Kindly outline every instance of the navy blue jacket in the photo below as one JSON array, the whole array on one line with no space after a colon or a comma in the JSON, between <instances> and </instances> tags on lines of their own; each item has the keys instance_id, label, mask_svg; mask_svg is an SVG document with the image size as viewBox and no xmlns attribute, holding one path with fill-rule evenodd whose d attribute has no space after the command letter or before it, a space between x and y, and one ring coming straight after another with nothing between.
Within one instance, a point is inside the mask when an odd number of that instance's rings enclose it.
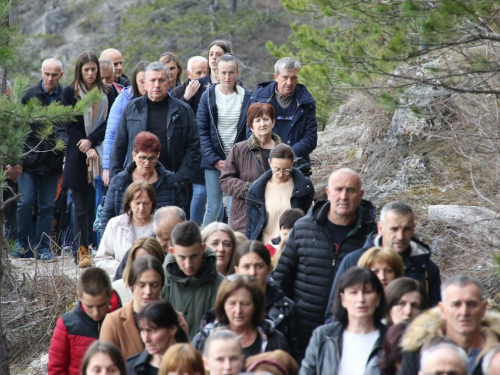
<instances>
[{"instance_id":1,"label":"navy blue jacket","mask_svg":"<svg viewBox=\"0 0 500 375\"><path fill-rule=\"evenodd\" d=\"M259 179L252 183L246 196L246 216L247 220L246 225L246 235L249 240L260 239L266 219L265 192L267 182L272 178L272 169L262 175ZM306 212L308 211L311 205L314 194L314 188L309 178L304 176L298 169L293 168L291 177L293 178L294 186L290 202L292 208L299 208Z\"/></svg>"},{"instance_id":2,"label":"navy blue jacket","mask_svg":"<svg viewBox=\"0 0 500 375\"><path fill-rule=\"evenodd\" d=\"M134 355L126 359L126 363L127 375L148 375L151 366L149 363L151 356L147 350Z\"/></svg>"},{"instance_id":3,"label":"navy blue jacket","mask_svg":"<svg viewBox=\"0 0 500 375\"><path fill-rule=\"evenodd\" d=\"M426 288L428 294L431 307L436 306L440 300L440 289L441 283L439 267L430 259L431 253L430 247L413 237L409 248L402 256L405 269L405 276L416 280L422 283ZM345 257L337 271L325 313L325 323L331 322L332 316L331 310L333 305L335 290L341 276L350 268L356 266L359 260L365 251L376 246L383 246L382 242L382 238L375 230L367 238L365 243L362 248L353 252Z\"/></svg>"},{"instance_id":4,"label":"navy blue jacket","mask_svg":"<svg viewBox=\"0 0 500 375\"><path fill-rule=\"evenodd\" d=\"M104 202L101 221L102 234L107 226L108 221L112 218L123 214L123 203L126 191L129 186L133 182L132 178L132 174L136 166L136 162L131 162L126 169L120 172L113 177L110 183ZM157 208L169 206L177 206L185 210L187 209L187 196L185 190L180 188L174 179L174 173L165 169L163 165L158 161L155 167L158 177L155 187L157 202Z\"/></svg>"},{"instance_id":5,"label":"navy blue jacket","mask_svg":"<svg viewBox=\"0 0 500 375\"><path fill-rule=\"evenodd\" d=\"M297 84L294 95L297 105L297 109L289 129L280 129L274 128L273 132L279 135L284 143L289 145L297 156L306 158L309 162L309 156L317 146L317 128L318 128L316 116L316 102L305 86L301 84ZM275 90L276 82L265 82L258 85L252 96L252 102L270 103L275 95ZM251 134L251 130L247 128L247 139Z\"/></svg>"},{"instance_id":6,"label":"navy blue jacket","mask_svg":"<svg viewBox=\"0 0 500 375\"><path fill-rule=\"evenodd\" d=\"M37 131L42 126L38 123L30 123L31 131L26 140L24 146L24 152L27 154L23 160L23 171L34 173L61 173L62 171L64 152L55 153L48 151L53 149L56 139L65 139L65 130L63 124L57 123L53 123L53 133L44 141L40 145L40 141L37 135ZM28 88L22 100L22 104L26 104L31 98L37 98L40 102L42 106L49 106L49 98L42 89L43 79L39 83ZM60 103L62 98L63 88L59 83L57 89L58 93L54 101ZM35 149L36 151L28 152Z\"/></svg>"},{"instance_id":7,"label":"navy blue jacket","mask_svg":"<svg viewBox=\"0 0 500 375\"><path fill-rule=\"evenodd\" d=\"M174 173L174 180L182 186L190 181L198 167L201 159L198 127L197 127L192 110L188 105L168 95L168 111L165 123L167 130L167 145L169 165L164 167ZM110 178L124 169L125 159L132 160L133 145L137 134L143 131L147 131L148 121L147 93L143 96L132 100L126 105L117 128L110 158Z\"/></svg>"},{"instance_id":8,"label":"navy blue jacket","mask_svg":"<svg viewBox=\"0 0 500 375\"><path fill-rule=\"evenodd\" d=\"M201 166L205 169L215 169L214 165L220 160L226 160L226 156L218 131L218 116L215 92L216 85L212 85L207 87L201 98L196 117L199 129L202 159ZM244 88L245 92L242 104L239 120L237 126L237 132L234 144L245 140L245 130L247 119L247 111L251 101L252 92Z\"/></svg>"},{"instance_id":9,"label":"navy blue jacket","mask_svg":"<svg viewBox=\"0 0 500 375\"><path fill-rule=\"evenodd\" d=\"M330 201L322 200L315 203L310 212L304 217L297 221L289 235L282 253L273 275L275 285L296 303L304 324L304 341L308 342L314 329L324 321L324 314L332 284L338 267L342 259L351 252L361 247L366 240L367 235L374 229L376 212L375 207L368 201L362 200L357 209L355 227L342 242L335 258L333 245L327 227L328 214L330 210Z\"/></svg>"}]
</instances>

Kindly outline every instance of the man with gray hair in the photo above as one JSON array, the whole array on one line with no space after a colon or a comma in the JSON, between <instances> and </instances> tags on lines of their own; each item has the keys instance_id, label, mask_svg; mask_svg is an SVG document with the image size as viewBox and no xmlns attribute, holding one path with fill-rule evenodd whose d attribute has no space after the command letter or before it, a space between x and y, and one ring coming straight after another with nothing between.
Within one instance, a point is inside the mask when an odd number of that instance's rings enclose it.
<instances>
[{"instance_id":1,"label":"man with gray hair","mask_svg":"<svg viewBox=\"0 0 500 375\"><path fill-rule=\"evenodd\" d=\"M476 279L465 275L457 275L446 279L441 286L441 301L437 307L426 311L415 318L407 329L401 342L403 353L401 375L416 375L420 369L426 375L429 371L424 367L419 367L420 352L424 353L426 343L439 337L450 339L467 353L467 370L462 374L468 373L475 375L483 374L482 368L483 356L486 351L499 343L500 329L500 319L497 314L487 313L487 303L484 297L482 284Z\"/></svg>"},{"instance_id":2,"label":"man with gray hair","mask_svg":"<svg viewBox=\"0 0 500 375\"><path fill-rule=\"evenodd\" d=\"M185 82L174 89L171 93L172 97L179 99L183 99L187 103L193 98L198 91L200 89L201 85L198 79L206 76L208 72L208 60L201 56L193 56L188 61L186 73L188 78ZM192 108L196 115L195 108ZM196 106L200 103L196 103Z\"/></svg>"},{"instance_id":3,"label":"man with gray hair","mask_svg":"<svg viewBox=\"0 0 500 375\"><path fill-rule=\"evenodd\" d=\"M414 237L415 231L415 220L414 213L411 206L404 202L398 201L386 203L380 213L380 219L377 224L377 230L370 234L362 248L347 255L340 266L335 278L334 283L330 294L329 303L325 315L325 322L330 322L335 288L341 276L350 268L356 266L363 253L373 247L390 247L401 255L405 268L405 276L419 281L425 286L431 306L436 306L440 300L440 289L441 281L439 268L431 259L431 251L430 247Z\"/></svg>"},{"instance_id":4,"label":"man with gray hair","mask_svg":"<svg viewBox=\"0 0 500 375\"><path fill-rule=\"evenodd\" d=\"M122 91L123 87L130 86L130 82L127 77L123 73L123 58L121 52L113 48L109 48L101 51L100 59L106 59L112 62L114 69L114 80L113 84L118 91Z\"/></svg>"},{"instance_id":5,"label":"man with gray hair","mask_svg":"<svg viewBox=\"0 0 500 375\"><path fill-rule=\"evenodd\" d=\"M99 64L102 82L103 81L106 85L111 86L115 89L115 96L118 96L117 92L119 93L116 87L114 86L113 87L114 80L114 66L112 62L110 60L106 59L99 59Z\"/></svg>"},{"instance_id":6,"label":"man with gray hair","mask_svg":"<svg viewBox=\"0 0 500 375\"><path fill-rule=\"evenodd\" d=\"M116 131L115 138L110 156L110 179L118 172L124 169L125 160L131 161L135 137L142 131L148 131L154 134L159 138L161 146L159 160L167 170L174 172L174 179L180 186L183 194L187 194L187 188L200 164L201 156L199 135L192 109L185 103L171 97L168 93L170 82L170 69L160 62L153 62L147 66L145 75L147 95L132 100L126 105ZM189 213L189 205L182 208ZM187 203L191 199L186 199Z\"/></svg>"},{"instance_id":7,"label":"man with gray hair","mask_svg":"<svg viewBox=\"0 0 500 375\"><path fill-rule=\"evenodd\" d=\"M309 156L317 145L317 134L316 103L312 96L304 85L298 83L298 73L301 67L299 62L289 57L284 57L276 62L274 75L275 81L260 83L257 87L252 96L252 102L270 103L275 109L275 125L273 132L279 135L283 143L288 144L298 157L302 157L309 161ZM247 138L251 133L250 129L247 129Z\"/></svg>"},{"instance_id":8,"label":"man with gray hair","mask_svg":"<svg viewBox=\"0 0 500 375\"><path fill-rule=\"evenodd\" d=\"M47 125L36 123L31 125L31 130L24 145L25 157L22 164L15 167L17 173L18 191L21 195L18 202L17 215L17 242L14 251L8 255L15 258L22 258L34 257L33 249L36 249L36 257L43 261L53 261L53 255L50 251L50 233L54 212L55 200L58 183L62 171L64 152L53 152L57 140L65 140L65 130L63 125L55 123L49 136L41 142L39 138L39 131ZM61 102L63 87L58 83L64 74L61 61L54 58L50 58L43 61L41 69L41 80L35 85L28 88L22 100L22 104L26 104L35 97L43 106L47 106L54 102ZM36 229L32 232L32 212L36 201L38 205L36 224Z\"/></svg>"},{"instance_id":9,"label":"man with gray hair","mask_svg":"<svg viewBox=\"0 0 500 375\"><path fill-rule=\"evenodd\" d=\"M420 363L421 370L419 371L418 375L428 375L430 374L435 375L439 374L456 375L469 375L468 368L469 361L466 352L461 348L453 344L447 343L443 343L430 347L422 352Z\"/></svg>"}]
</instances>

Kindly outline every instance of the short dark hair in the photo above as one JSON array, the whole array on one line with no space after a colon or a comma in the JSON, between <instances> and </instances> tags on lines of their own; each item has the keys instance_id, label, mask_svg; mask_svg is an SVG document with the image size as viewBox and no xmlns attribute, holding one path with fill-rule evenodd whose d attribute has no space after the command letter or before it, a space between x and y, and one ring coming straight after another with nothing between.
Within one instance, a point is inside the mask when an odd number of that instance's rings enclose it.
<instances>
[{"instance_id":1,"label":"short dark hair","mask_svg":"<svg viewBox=\"0 0 500 375\"><path fill-rule=\"evenodd\" d=\"M306 214L304 212L302 209L298 208L293 208L291 209L286 210L280 215L279 222L279 228L292 229L295 223Z\"/></svg>"},{"instance_id":2,"label":"short dark hair","mask_svg":"<svg viewBox=\"0 0 500 375\"><path fill-rule=\"evenodd\" d=\"M137 98L141 96L142 96L139 90L137 83L137 75L141 72L145 72L147 67L150 63L147 61L141 61L137 63L132 72L130 83L131 81L131 83L133 94L133 98Z\"/></svg>"},{"instance_id":3,"label":"short dark hair","mask_svg":"<svg viewBox=\"0 0 500 375\"><path fill-rule=\"evenodd\" d=\"M351 267L340 277L336 291L332 313L340 323L346 327L348 324L348 313L346 308L342 304L341 299L341 295L346 288L358 285L364 285L368 284L372 286L374 290L380 299L379 304L375 309L373 318L375 327L378 327L382 324L381 321L384 317L385 313L385 300L383 287L380 281L374 272L368 269L360 267Z\"/></svg>"},{"instance_id":4,"label":"short dark hair","mask_svg":"<svg viewBox=\"0 0 500 375\"><path fill-rule=\"evenodd\" d=\"M129 287L133 287L137 281L138 278L145 272L149 270L154 270L160 275L161 279L161 286L163 287L165 284L165 273L162 267L162 264L159 259L149 254L142 257L137 258L132 264L130 271L128 275L127 284Z\"/></svg>"},{"instance_id":5,"label":"short dark hair","mask_svg":"<svg viewBox=\"0 0 500 375\"><path fill-rule=\"evenodd\" d=\"M265 316L265 296L263 288L259 281L252 277L247 275L238 275L234 274L223 280L218 290L215 302L215 312L217 320L224 326L229 325L229 319L225 311L225 303L232 293L241 288L247 289L252 296L252 300L254 304L254 312L252 318L252 324L254 328L259 326L264 322Z\"/></svg>"},{"instance_id":6,"label":"short dark hair","mask_svg":"<svg viewBox=\"0 0 500 375\"><path fill-rule=\"evenodd\" d=\"M254 253L258 255L264 261L266 265L271 266L271 259L269 251L265 245L261 241L255 240L249 240L244 242L238 246L235 252L234 259L234 266L238 267L242 257L250 253Z\"/></svg>"},{"instance_id":7,"label":"short dark hair","mask_svg":"<svg viewBox=\"0 0 500 375\"><path fill-rule=\"evenodd\" d=\"M121 352L113 343L104 341L100 341L96 340L89 346L83 358L80 373L81 375L85 375L90 362L93 356L98 353L104 353L108 355L121 374L127 374L126 370L125 361Z\"/></svg>"},{"instance_id":8,"label":"short dark hair","mask_svg":"<svg viewBox=\"0 0 500 375\"><path fill-rule=\"evenodd\" d=\"M273 158L286 159L293 161L294 161L295 157L295 155L291 147L286 144L282 143L276 145L270 152L269 156L269 160L272 160Z\"/></svg>"},{"instance_id":9,"label":"short dark hair","mask_svg":"<svg viewBox=\"0 0 500 375\"><path fill-rule=\"evenodd\" d=\"M185 247L191 246L197 244L202 244L202 239L200 230L197 224L193 221L187 221L176 224L172 231L171 238L172 245L177 245Z\"/></svg>"},{"instance_id":10,"label":"short dark hair","mask_svg":"<svg viewBox=\"0 0 500 375\"><path fill-rule=\"evenodd\" d=\"M141 327L148 326L148 321L153 327L151 328L168 328L177 327L177 331L175 334L176 343L188 343L188 337L184 330L180 327L179 323L178 314L172 306L171 303L165 300L156 300L158 301L153 301L147 304L135 317L136 326L141 330Z\"/></svg>"},{"instance_id":11,"label":"short dark hair","mask_svg":"<svg viewBox=\"0 0 500 375\"><path fill-rule=\"evenodd\" d=\"M412 207L408 204L404 202L400 201L395 201L385 204L382 208L380 214L380 220L378 220L382 223L385 223L385 218L386 214L390 211L392 211L399 215L405 215L410 214L414 217L414 213Z\"/></svg>"},{"instance_id":12,"label":"short dark hair","mask_svg":"<svg viewBox=\"0 0 500 375\"><path fill-rule=\"evenodd\" d=\"M130 205L135 196L137 192L146 192L152 202L151 214L153 214L155 210L157 205L157 201L156 192L152 185L145 181L137 181L130 184L127 188L125 192L123 205L124 209L124 213L128 214L131 209Z\"/></svg>"},{"instance_id":13,"label":"short dark hair","mask_svg":"<svg viewBox=\"0 0 500 375\"><path fill-rule=\"evenodd\" d=\"M141 151L146 152L154 152L159 153L161 148L160 140L154 133L143 131L138 133L134 141L133 150L136 154Z\"/></svg>"},{"instance_id":14,"label":"short dark hair","mask_svg":"<svg viewBox=\"0 0 500 375\"><path fill-rule=\"evenodd\" d=\"M393 322L390 316L390 312L393 307L397 305L404 294L415 291L419 293L421 298L420 307L422 311L429 307L429 299L427 293L423 284L416 280L408 277L401 277L390 282L387 286L385 290L386 310L386 325L389 326L393 325Z\"/></svg>"},{"instance_id":15,"label":"short dark hair","mask_svg":"<svg viewBox=\"0 0 500 375\"><path fill-rule=\"evenodd\" d=\"M276 120L275 119L275 110L273 106L268 103L254 103L249 106L247 113L247 123L248 127L253 128L253 123L256 118L259 118L267 114L272 121Z\"/></svg>"},{"instance_id":16,"label":"short dark hair","mask_svg":"<svg viewBox=\"0 0 500 375\"><path fill-rule=\"evenodd\" d=\"M315 186L315 192L313 198L313 203L315 203L321 200L326 200L328 197L326 191L326 187L329 185L327 184L322 184L318 186Z\"/></svg>"},{"instance_id":17,"label":"short dark hair","mask_svg":"<svg viewBox=\"0 0 500 375\"><path fill-rule=\"evenodd\" d=\"M82 297L84 293L94 297L98 296L104 293L111 298L112 292L112 287L111 282L109 276L104 269L96 267L92 267L84 270L80 275L77 282L77 292L80 297Z\"/></svg>"}]
</instances>

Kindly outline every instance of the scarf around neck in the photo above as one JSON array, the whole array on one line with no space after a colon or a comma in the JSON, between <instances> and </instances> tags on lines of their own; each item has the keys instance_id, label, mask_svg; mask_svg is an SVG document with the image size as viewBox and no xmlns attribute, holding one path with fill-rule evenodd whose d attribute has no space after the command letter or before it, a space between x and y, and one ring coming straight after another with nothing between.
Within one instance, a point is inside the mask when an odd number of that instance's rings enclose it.
<instances>
[{"instance_id":1,"label":"scarf around neck","mask_svg":"<svg viewBox=\"0 0 500 375\"><path fill-rule=\"evenodd\" d=\"M83 115L85 131L87 136L93 132L96 129L105 123L108 111L108 99L106 94L100 90L103 97L100 101L89 108ZM94 183L94 179L101 174L100 167L100 160L102 160L103 152L103 145L101 144L94 146L99 158L93 160L88 166L87 175L88 179L88 183ZM79 84L79 91L78 96L82 99L89 93L85 85Z\"/></svg>"}]
</instances>

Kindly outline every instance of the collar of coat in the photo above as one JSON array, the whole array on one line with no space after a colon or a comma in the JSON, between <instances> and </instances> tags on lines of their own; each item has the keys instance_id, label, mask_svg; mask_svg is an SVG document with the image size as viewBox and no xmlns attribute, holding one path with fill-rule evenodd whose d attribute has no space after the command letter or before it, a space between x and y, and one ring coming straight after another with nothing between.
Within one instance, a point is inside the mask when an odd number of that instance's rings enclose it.
<instances>
[{"instance_id":1,"label":"collar of coat","mask_svg":"<svg viewBox=\"0 0 500 375\"><path fill-rule=\"evenodd\" d=\"M248 147L252 150L256 149L260 147L260 145L256 136L252 133L248 139L247 141ZM272 140L274 141L276 145L282 143L282 141L278 134L272 133L271 136Z\"/></svg>"},{"instance_id":2,"label":"collar of coat","mask_svg":"<svg viewBox=\"0 0 500 375\"><path fill-rule=\"evenodd\" d=\"M403 351L414 351L418 350L431 338L437 336L445 336L445 332L446 322L441 316L439 308L435 307L420 314L410 325L407 329L401 343ZM485 344L481 352L478 356L478 360L490 349L499 342L500 330L500 313L492 311L487 311L481 323L481 329L482 333L485 338Z\"/></svg>"}]
</instances>

